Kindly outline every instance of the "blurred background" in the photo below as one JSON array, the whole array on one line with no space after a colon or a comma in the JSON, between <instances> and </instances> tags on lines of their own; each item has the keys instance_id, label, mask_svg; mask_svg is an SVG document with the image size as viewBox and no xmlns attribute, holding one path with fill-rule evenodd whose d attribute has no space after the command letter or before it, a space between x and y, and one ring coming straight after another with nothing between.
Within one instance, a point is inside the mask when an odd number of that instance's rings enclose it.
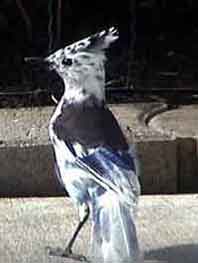
<instances>
[{"instance_id":1,"label":"blurred background","mask_svg":"<svg viewBox=\"0 0 198 263\"><path fill-rule=\"evenodd\" d=\"M110 26L117 26L120 32L120 40L108 51L109 59L107 65L107 91L109 100L132 100L141 98L146 100L154 94L162 94L168 97L170 93L177 97L178 92L191 98L198 93L197 83L198 79L198 21L197 17L198 5L197 0L142 0L120 1L94 1L88 0L81 2L74 0L36 0L32 1L16 0L1 0L0 5L0 97L0 107L17 107L35 105L47 105L52 103L49 95L53 94L58 100L63 90L63 84L56 74L50 74L40 67L33 67L24 62L24 57L33 56L45 56L57 49Z\"/></svg>"}]
</instances>

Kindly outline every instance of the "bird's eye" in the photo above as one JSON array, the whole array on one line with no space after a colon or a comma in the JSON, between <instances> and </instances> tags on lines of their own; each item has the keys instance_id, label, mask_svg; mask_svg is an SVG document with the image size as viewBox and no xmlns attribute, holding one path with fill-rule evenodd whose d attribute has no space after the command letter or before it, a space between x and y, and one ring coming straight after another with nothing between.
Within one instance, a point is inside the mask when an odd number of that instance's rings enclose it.
<instances>
[{"instance_id":1,"label":"bird's eye","mask_svg":"<svg viewBox=\"0 0 198 263\"><path fill-rule=\"evenodd\" d=\"M67 66L71 66L72 64L72 59L68 58L64 58L62 62L63 65Z\"/></svg>"}]
</instances>

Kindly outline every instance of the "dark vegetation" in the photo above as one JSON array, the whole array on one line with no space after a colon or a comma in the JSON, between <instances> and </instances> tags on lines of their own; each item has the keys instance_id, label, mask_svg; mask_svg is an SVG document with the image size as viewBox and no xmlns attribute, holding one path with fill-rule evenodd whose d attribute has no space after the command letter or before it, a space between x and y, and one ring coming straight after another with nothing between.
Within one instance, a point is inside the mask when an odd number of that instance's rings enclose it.
<instances>
[{"instance_id":1,"label":"dark vegetation","mask_svg":"<svg viewBox=\"0 0 198 263\"><path fill-rule=\"evenodd\" d=\"M101 1L53 0L36 0L32 1L16 0L0 0L0 32L1 36L0 45L0 106L18 106L45 105L51 103L50 93L59 98L63 88L61 81L56 74L47 74L46 70L39 67L33 67L24 63L24 57L33 56L45 56L51 52L72 42L107 27L114 25L118 27L120 32L120 40L109 52L110 61L107 65L107 80L109 89L108 94L109 99L119 101L123 98L129 100L132 93L144 94L143 98L147 99L147 93L156 93L169 89L165 94L177 94L179 89L184 96L198 93L197 85L198 81L198 20L197 16L198 4L197 0L161 0ZM116 87L117 91L112 91L112 86ZM119 88L124 86L128 89Z\"/></svg>"}]
</instances>

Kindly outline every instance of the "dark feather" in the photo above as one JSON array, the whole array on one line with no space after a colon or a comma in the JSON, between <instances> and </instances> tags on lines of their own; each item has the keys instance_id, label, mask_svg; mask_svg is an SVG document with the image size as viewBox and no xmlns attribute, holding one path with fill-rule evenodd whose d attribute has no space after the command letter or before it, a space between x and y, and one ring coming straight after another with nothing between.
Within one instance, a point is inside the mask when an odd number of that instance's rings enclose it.
<instances>
[{"instance_id":1,"label":"dark feather","mask_svg":"<svg viewBox=\"0 0 198 263\"><path fill-rule=\"evenodd\" d=\"M66 144L71 143L71 144L76 143L82 144L81 145L86 148L93 148L102 146L113 149L118 150L128 150L128 145L124 136L115 118L111 112L106 106L102 105L94 105L88 99L86 103L80 104L63 104L61 113L56 119L53 125L53 128L55 133L59 139L65 141Z\"/></svg>"}]
</instances>

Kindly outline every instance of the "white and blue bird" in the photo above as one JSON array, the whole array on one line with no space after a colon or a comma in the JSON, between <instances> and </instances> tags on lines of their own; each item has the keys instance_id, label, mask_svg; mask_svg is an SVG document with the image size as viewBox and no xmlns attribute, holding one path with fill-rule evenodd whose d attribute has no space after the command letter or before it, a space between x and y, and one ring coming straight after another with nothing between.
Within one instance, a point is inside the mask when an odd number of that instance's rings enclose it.
<instances>
[{"instance_id":1,"label":"white and blue bird","mask_svg":"<svg viewBox=\"0 0 198 263\"><path fill-rule=\"evenodd\" d=\"M138 166L137 158L131 146L129 146L114 116L105 103L105 70L104 66L106 58L105 51L118 37L118 31L114 28L110 28L70 45L55 52L45 59L51 69L55 70L64 82L65 91L54 112L49 125L49 134L54 149L56 173L61 185L65 188L74 204L78 208L80 221L65 249L50 249L51 254L82 260L87 260L82 256L73 254L72 247L80 230L90 215L92 224L90 261L99 263L116 262L116 263L139 262L139 251L134 218L134 210L137 205L140 188L138 177Z\"/></svg>"}]
</instances>

